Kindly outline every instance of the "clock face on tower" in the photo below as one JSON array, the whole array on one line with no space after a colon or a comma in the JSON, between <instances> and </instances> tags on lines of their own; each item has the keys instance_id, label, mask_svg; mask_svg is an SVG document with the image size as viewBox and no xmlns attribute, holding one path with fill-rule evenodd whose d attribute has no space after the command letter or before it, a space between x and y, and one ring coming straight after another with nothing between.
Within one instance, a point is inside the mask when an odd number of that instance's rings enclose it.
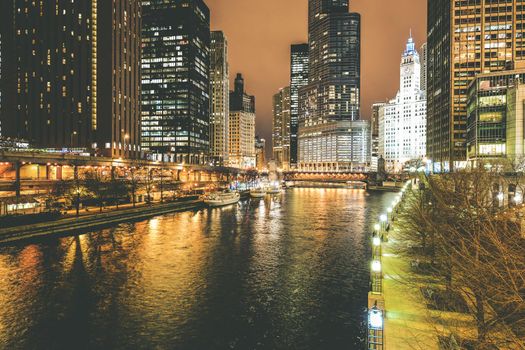
<instances>
[{"instance_id":1,"label":"clock face on tower","mask_svg":"<svg viewBox=\"0 0 525 350\"><path fill-rule=\"evenodd\" d=\"M404 69L404 73L408 75L409 73L410 75L411 71L410 67L405 67Z\"/></svg>"}]
</instances>

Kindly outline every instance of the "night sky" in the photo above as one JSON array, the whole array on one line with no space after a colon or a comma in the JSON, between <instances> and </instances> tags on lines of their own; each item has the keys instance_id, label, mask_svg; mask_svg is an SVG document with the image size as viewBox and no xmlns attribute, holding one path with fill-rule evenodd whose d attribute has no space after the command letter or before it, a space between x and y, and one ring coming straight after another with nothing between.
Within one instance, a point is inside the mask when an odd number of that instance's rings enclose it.
<instances>
[{"instance_id":1,"label":"night sky","mask_svg":"<svg viewBox=\"0 0 525 350\"><path fill-rule=\"evenodd\" d=\"M290 64L289 53L291 43L307 42L307 0L205 0L211 11L213 30L224 30L229 42L230 77L234 78L237 71L244 74L247 92L256 96L257 110L257 132L269 142L271 138L272 108L272 97L280 88L289 85ZM361 13L362 17L362 116L369 119L372 103L394 97L399 87L399 69L400 57L411 28L418 48L426 41L426 8L427 0L350 0L351 11Z\"/></svg>"}]
</instances>

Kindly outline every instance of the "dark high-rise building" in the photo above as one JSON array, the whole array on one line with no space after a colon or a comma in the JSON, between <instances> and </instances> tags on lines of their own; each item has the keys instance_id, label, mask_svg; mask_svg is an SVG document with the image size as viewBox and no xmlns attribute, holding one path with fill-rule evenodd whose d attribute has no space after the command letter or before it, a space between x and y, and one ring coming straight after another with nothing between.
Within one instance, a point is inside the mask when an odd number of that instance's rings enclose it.
<instances>
[{"instance_id":1,"label":"dark high-rise building","mask_svg":"<svg viewBox=\"0 0 525 350\"><path fill-rule=\"evenodd\" d=\"M290 168L290 131L291 107L290 87L286 87L279 90L279 92L273 96L273 124L272 141L273 159L281 169L288 171Z\"/></svg>"},{"instance_id":2,"label":"dark high-rise building","mask_svg":"<svg viewBox=\"0 0 525 350\"><path fill-rule=\"evenodd\" d=\"M211 154L214 164L223 165L228 162L229 150L228 128L229 120L229 75L228 52L228 45L226 37L222 31L212 31L211 36L210 63L210 97L211 101L210 120L210 142Z\"/></svg>"},{"instance_id":3,"label":"dark high-rise building","mask_svg":"<svg viewBox=\"0 0 525 350\"><path fill-rule=\"evenodd\" d=\"M300 89L299 148L299 168L314 171L346 171L353 168L357 161L350 150L355 141L352 137L350 122L358 120L360 116L360 14L348 12L348 0L309 0L309 58L308 85ZM361 145L368 150L370 145Z\"/></svg>"},{"instance_id":4,"label":"dark high-rise building","mask_svg":"<svg viewBox=\"0 0 525 350\"><path fill-rule=\"evenodd\" d=\"M94 153L115 157L134 157L140 153L140 47L141 6L138 0L31 1L13 0L2 2L1 14L2 62L3 75L1 88L2 100L1 110L2 134L7 137L25 139L37 147L56 148L82 148Z\"/></svg>"},{"instance_id":5,"label":"dark high-rise building","mask_svg":"<svg viewBox=\"0 0 525 350\"><path fill-rule=\"evenodd\" d=\"M201 164L205 162L209 153L210 101L209 93L210 89L210 12L203 0L143 0L142 59L143 86L142 91L142 147L153 154L154 159L163 159L180 163Z\"/></svg>"},{"instance_id":6,"label":"dark high-rise building","mask_svg":"<svg viewBox=\"0 0 525 350\"><path fill-rule=\"evenodd\" d=\"M513 66L515 61L525 60L525 38L522 34L524 29L525 17L525 7L522 0L512 0L498 1L486 0L468 1L428 0L428 27L427 110L427 156L434 162L436 171L453 170L454 166L460 166L466 159L467 117L467 92L470 82L479 74L503 70Z\"/></svg>"},{"instance_id":7,"label":"dark high-rise building","mask_svg":"<svg viewBox=\"0 0 525 350\"><path fill-rule=\"evenodd\" d=\"M308 66L309 48L308 44L291 45L291 76L290 81L291 105L290 128L290 167L297 167L298 155L298 142L299 120L299 90L308 84Z\"/></svg>"}]
</instances>

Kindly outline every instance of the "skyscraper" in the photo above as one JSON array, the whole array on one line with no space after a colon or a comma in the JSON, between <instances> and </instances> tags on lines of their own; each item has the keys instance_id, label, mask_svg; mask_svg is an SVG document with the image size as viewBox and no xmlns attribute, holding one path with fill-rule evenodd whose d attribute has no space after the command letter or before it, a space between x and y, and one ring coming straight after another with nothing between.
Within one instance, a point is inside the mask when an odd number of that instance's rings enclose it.
<instances>
[{"instance_id":1,"label":"skyscraper","mask_svg":"<svg viewBox=\"0 0 525 350\"><path fill-rule=\"evenodd\" d=\"M417 51L412 36L407 41L406 48L401 56L400 71L400 87L395 98L390 101L379 109L379 153L384 159L391 170L398 171L402 170L404 164L410 160L423 159L426 153L426 105L425 92L421 90L420 73L421 75L420 57Z\"/></svg>"},{"instance_id":2,"label":"skyscraper","mask_svg":"<svg viewBox=\"0 0 525 350\"><path fill-rule=\"evenodd\" d=\"M513 62L525 59L525 38L522 34L524 29L525 15L525 7L522 0L493 1L489 0L468 1L428 0L428 77L427 88L428 104L427 153L434 163L437 172L463 165L466 158L467 108L467 88L477 74L503 70L507 67L512 66Z\"/></svg>"},{"instance_id":3,"label":"skyscraper","mask_svg":"<svg viewBox=\"0 0 525 350\"><path fill-rule=\"evenodd\" d=\"M315 171L347 171L353 168L358 159L352 159L351 144L353 142L351 128L361 126L367 123L358 123L353 126L349 123L360 118L360 14L348 12L348 0L309 0L309 60L308 85L300 89L299 168ZM361 145L368 150L370 145Z\"/></svg>"},{"instance_id":4,"label":"skyscraper","mask_svg":"<svg viewBox=\"0 0 525 350\"><path fill-rule=\"evenodd\" d=\"M244 169L254 168L256 164L255 139L255 97L247 94L244 85L244 80L241 74L237 74L235 81L234 90L230 92L230 106L229 129L229 165L233 167Z\"/></svg>"},{"instance_id":5,"label":"skyscraper","mask_svg":"<svg viewBox=\"0 0 525 350\"><path fill-rule=\"evenodd\" d=\"M428 48L427 43L425 43L421 46L420 51L420 70L421 68L420 75L420 90L425 91L426 93L427 87L427 83L428 77L427 79L428 61Z\"/></svg>"},{"instance_id":6,"label":"skyscraper","mask_svg":"<svg viewBox=\"0 0 525 350\"><path fill-rule=\"evenodd\" d=\"M266 140L263 138L258 137L260 136L256 136L255 142L256 156L256 166L257 170L262 171L267 168L266 167Z\"/></svg>"},{"instance_id":7,"label":"skyscraper","mask_svg":"<svg viewBox=\"0 0 525 350\"><path fill-rule=\"evenodd\" d=\"M213 31L211 35L210 64L210 79L211 91L210 96L211 100L210 123L210 135L211 157L215 165L223 165L228 162L229 146L228 132L229 112L229 76L228 53L228 46L226 38L223 32L219 31Z\"/></svg>"},{"instance_id":8,"label":"skyscraper","mask_svg":"<svg viewBox=\"0 0 525 350\"><path fill-rule=\"evenodd\" d=\"M140 42L141 8L139 0L126 0L104 1L100 0L27 2L22 0L3 1L1 10L2 68L5 74L2 78L1 92L3 100L1 111L2 132L4 136L25 139L38 147L57 148L81 148L90 152L115 157L136 157L140 151Z\"/></svg>"},{"instance_id":9,"label":"skyscraper","mask_svg":"<svg viewBox=\"0 0 525 350\"><path fill-rule=\"evenodd\" d=\"M202 164L206 161L209 153L210 101L209 95L210 55L210 12L203 0L143 0L142 57L142 147L154 154L155 159L162 158L179 163Z\"/></svg>"},{"instance_id":10,"label":"skyscraper","mask_svg":"<svg viewBox=\"0 0 525 350\"><path fill-rule=\"evenodd\" d=\"M277 165L286 171L290 169L290 120L291 112L290 108L291 102L290 91L290 87L281 88L278 93L273 96L273 127L272 140L273 160L276 161Z\"/></svg>"},{"instance_id":11,"label":"skyscraper","mask_svg":"<svg viewBox=\"0 0 525 350\"><path fill-rule=\"evenodd\" d=\"M379 157L384 155L379 153L379 117L381 108L385 106L386 103L375 103L372 105L371 124L371 171L377 171L378 161Z\"/></svg>"},{"instance_id":12,"label":"skyscraper","mask_svg":"<svg viewBox=\"0 0 525 350\"><path fill-rule=\"evenodd\" d=\"M291 65L290 88L291 105L290 128L290 167L297 167L298 155L298 142L299 120L299 90L308 84L308 67L309 47L307 43L305 44L291 45Z\"/></svg>"}]
</instances>

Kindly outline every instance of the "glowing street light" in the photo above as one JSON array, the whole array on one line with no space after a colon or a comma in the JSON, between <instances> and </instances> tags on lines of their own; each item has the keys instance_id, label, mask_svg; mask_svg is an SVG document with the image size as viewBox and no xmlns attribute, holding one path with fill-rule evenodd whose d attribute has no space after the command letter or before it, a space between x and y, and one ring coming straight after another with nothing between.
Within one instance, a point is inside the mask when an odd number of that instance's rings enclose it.
<instances>
[{"instance_id":1,"label":"glowing street light","mask_svg":"<svg viewBox=\"0 0 525 350\"><path fill-rule=\"evenodd\" d=\"M374 226L374 230L375 232L379 232L380 228L381 228L379 224L375 224Z\"/></svg>"},{"instance_id":2,"label":"glowing street light","mask_svg":"<svg viewBox=\"0 0 525 350\"><path fill-rule=\"evenodd\" d=\"M374 260L373 262L372 260L371 268L372 272L376 273L380 273L381 271L381 262L378 260Z\"/></svg>"},{"instance_id":3,"label":"glowing street light","mask_svg":"<svg viewBox=\"0 0 525 350\"><path fill-rule=\"evenodd\" d=\"M381 241L380 237L376 237L378 236L374 237L373 238L373 244L375 247L379 247L381 245Z\"/></svg>"},{"instance_id":4,"label":"glowing street light","mask_svg":"<svg viewBox=\"0 0 525 350\"><path fill-rule=\"evenodd\" d=\"M375 306L370 309L369 314L369 328L371 329L378 330L382 330L383 328L384 323L383 318L383 312L376 307L378 306Z\"/></svg>"},{"instance_id":5,"label":"glowing street light","mask_svg":"<svg viewBox=\"0 0 525 350\"><path fill-rule=\"evenodd\" d=\"M382 222L386 222L388 219L387 215L386 214L382 214L380 217L380 221Z\"/></svg>"}]
</instances>

